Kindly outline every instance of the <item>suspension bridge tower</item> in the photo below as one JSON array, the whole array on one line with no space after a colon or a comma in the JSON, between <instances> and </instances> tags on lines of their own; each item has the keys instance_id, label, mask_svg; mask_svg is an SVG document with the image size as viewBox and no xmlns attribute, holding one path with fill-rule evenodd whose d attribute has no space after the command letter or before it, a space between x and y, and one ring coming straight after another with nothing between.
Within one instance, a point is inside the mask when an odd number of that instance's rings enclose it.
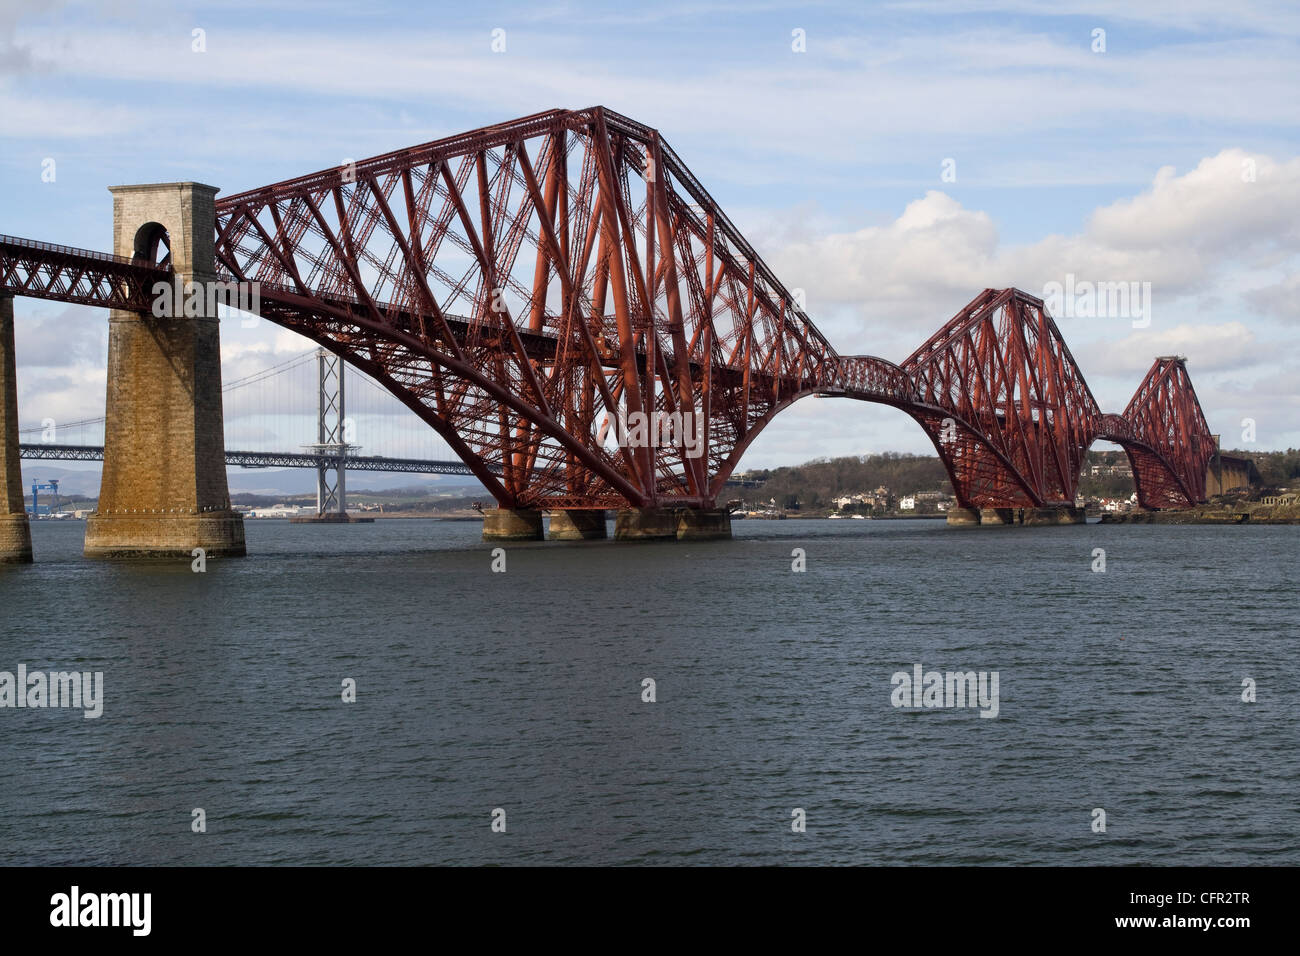
<instances>
[{"instance_id":1,"label":"suspension bridge tower","mask_svg":"<svg viewBox=\"0 0 1300 956\"><path fill-rule=\"evenodd\" d=\"M317 423L318 427L317 442L308 446L320 460L317 469L317 488L318 510L317 515L292 517L290 523L330 523L373 522L373 518L359 518L349 515L346 508L346 459L357 447L349 443L350 425L345 412L345 365L341 357L321 347L317 352Z\"/></svg>"}]
</instances>

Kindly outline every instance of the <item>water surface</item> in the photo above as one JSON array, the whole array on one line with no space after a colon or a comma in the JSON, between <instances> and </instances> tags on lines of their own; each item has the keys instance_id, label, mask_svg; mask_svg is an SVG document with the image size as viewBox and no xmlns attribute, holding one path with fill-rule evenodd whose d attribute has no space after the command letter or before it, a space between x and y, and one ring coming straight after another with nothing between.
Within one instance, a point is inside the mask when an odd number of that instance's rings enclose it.
<instances>
[{"instance_id":1,"label":"water surface","mask_svg":"<svg viewBox=\"0 0 1300 956\"><path fill-rule=\"evenodd\" d=\"M201 575L187 561L123 565L82 559L83 522L35 523L36 565L0 570L0 668L104 671L106 703L99 720L68 710L0 709L0 864L289 864L1298 864L1296 602L1297 528L1116 526L948 530L940 521L737 521L734 541L702 543L540 543L508 546L506 573L496 573L476 523L393 520L343 527L248 521L248 559L211 560ZM999 672L999 716L986 720L974 709L899 710L891 705L891 676L920 662L926 669ZM192 810L206 810L207 833L191 833ZM356 680L358 702L341 702L343 679ZM806 811L807 833L791 832L792 809ZM1257 681L1257 702L1240 700L1245 677ZM792 549L805 550L807 572L791 572ZM1107 811L1107 833L1090 829L1096 807ZM1093 573L1093 548L1106 549L1106 573ZM506 811L506 833L491 832L493 809ZM656 703L641 701L645 677L656 681Z\"/></svg>"}]
</instances>

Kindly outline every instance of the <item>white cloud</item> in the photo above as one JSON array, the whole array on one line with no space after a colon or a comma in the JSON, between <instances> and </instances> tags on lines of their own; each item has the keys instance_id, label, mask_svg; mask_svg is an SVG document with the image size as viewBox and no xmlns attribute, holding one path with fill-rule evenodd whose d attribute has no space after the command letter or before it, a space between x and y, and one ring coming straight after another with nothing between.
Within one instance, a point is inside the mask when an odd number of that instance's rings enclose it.
<instances>
[{"instance_id":1,"label":"white cloud","mask_svg":"<svg viewBox=\"0 0 1300 956\"><path fill-rule=\"evenodd\" d=\"M102 364L99 368L84 366L59 370L18 367L18 400L20 428L28 428L42 424L47 419L53 419L61 432L55 435L58 442L95 444L103 430L96 430L93 436L73 435L61 430L70 423L102 416L106 389L106 371Z\"/></svg>"},{"instance_id":2,"label":"white cloud","mask_svg":"<svg viewBox=\"0 0 1300 956\"><path fill-rule=\"evenodd\" d=\"M1142 250L1171 245L1185 249L1205 250L1235 255L1275 243L1296 244L1300 239L1300 158L1278 163L1272 157L1251 154L1241 149L1225 149L1215 156L1203 159L1195 168L1180 177L1172 165L1159 169L1149 190L1096 211L1088 224L1087 235L1100 245L1120 250Z\"/></svg>"},{"instance_id":3,"label":"white cloud","mask_svg":"<svg viewBox=\"0 0 1300 956\"><path fill-rule=\"evenodd\" d=\"M1246 298L1261 314L1272 316L1291 324L1300 323L1300 272L1294 272L1278 282L1245 292Z\"/></svg>"},{"instance_id":4,"label":"white cloud","mask_svg":"<svg viewBox=\"0 0 1300 956\"><path fill-rule=\"evenodd\" d=\"M1087 39L1005 28L903 30L899 35L858 32L811 35L809 54L794 57L784 43L718 46L705 31L639 47L625 56L609 55L598 27L521 26L510 31L508 53L493 55L487 29L421 29L273 30L232 22L209 26L207 53L193 54L181 24L130 29L100 24L56 29L37 25L18 32L43 67L65 77L147 84L164 75L171 83L211 91L253 89L272 94L308 95L317 102L303 105L335 115L367 98L405 102L418 90L436 91L445 109L483 114L491 123L549 107L581 108L601 102L660 129L673 141L738 144L753 162L850 155L869 165L896 162L920 143L972 144L980 139L1087 129L1106 133L1071 145L1056 167L1066 169L1084 146L1098 147L1129 127L1117 117L1184 121L1191 105L1230 113L1235 121L1283 125L1293 121L1294 50L1269 34L1149 48L1099 57L1088 52ZM248 99L222 97L209 117L220 123L219 112L248 117Z\"/></svg>"},{"instance_id":5,"label":"white cloud","mask_svg":"<svg viewBox=\"0 0 1300 956\"><path fill-rule=\"evenodd\" d=\"M1146 372L1156 356L1181 355L1188 359L1189 368L1197 373L1227 370L1239 370L1256 364L1268 358L1268 353L1262 350L1253 332L1240 321L1220 324L1198 325L1181 324L1168 329L1138 331L1114 342L1096 342L1072 349L1087 378L1090 369L1104 369L1107 374L1134 373L1133 384L1137 383L1137 376Z\"/></svg>"},{"instance_id":6,"label":"white cloud","mask_svg":"<svg viewBox=\"0 0 1300 956\"><path fill-rule=\"evenodd\" d=\"M88 99L57 96L36 96L29 93L20 95L0 90L0 136L16 139L74 141L120 135L145 129L150 125L150 118L142 111L117 104L107 104ZM0 49L0 60L5 54Z\"/></svg>"},{"instance_id":7,"label":"white cloud","mask_svg":"<svg viewBox=\"0 0 1300 956\"><path fill-rule=\"evenodd\" d=\"M1150 0L1137 4L1124 0L1060 0L1049 5L1032 0L895 0L889 5L897 10L923 10L931 13L952 15L966 13L1028 15L1046 17L1088 17L1100 22L1142 23L1164 30L1239 32L1255 30L1277 35L1300 36L1300 18L1293 7L1286 4L1224 4L1216 0Z\"/></svg>"},{"instance_id":8,"label":"white cloud","mask_svg":"<svg viewBox=\"0 0 1300 956\"><path fill-rule=\"evenodd\" d=\"M1135 330L1129 317L1082 319L1057 317L1062 333L1103 408L1119 411L1156 355L1186 355L1194 382L1206 382L1210 396L1221 394L1216 379L1230 374L1244 403L1277 424L1276 436L1296 436L1295 402L1271 369L1284 332L1249 316L1253 313L1294 321L1300 317L1300 272L1277 279L1278 269L1300 258L1300 159L1284 160L1228 148L1181 175L1169 167L1159 170L1146 190L1095 210L1076 234L1047 236L1026 244L1003 245L992 217L936 190L910 202L896 218L853 231L814 236L769 225L760 244L770 264L789 286L807 289L810 313L843 353L866 351L899 361L982 288L1014 285L1040 296L1046 281L1062 281L1071 272L1078 280L1152 282L1152 327ZM852 454L862 441L850 419L837 416L822 429L786 429L779 417L772 427L781 440ZM1222 429L1236 412L1203 400L1208 417ZM892 428L902 450L925 451L924 441ZM1241 174L1247 159L1254 162L1255 181L1244 182ZM781 444L768 440L754 445L758 456ZM1290 394L1300 393L1300 382L1289 380Z\"/></svg>"},{"instance_id":9,"label":"white cloud","mask_svg":"<svg viewBox=\"0 0 1300 956\"><path fill-rule=\"evenodd\" d=\"M958 201L938 191L928 191L924 197L909 203L897 220L882 226L871 226L846 234L832 235L786 245L773 253L771 264L788 285L806 288L811 302L828 300L842 302L907 302L939 290L970 290L988 282L988 268L999 243L996 228L988 214L964 209Z\"/></svg>"},{"instance_id":10,"label":"white cloud","mask_svg":"<svg viewBox=\"0 0 1300 956\"><path fill-rule=\"evenodd\" d=\"M1076 235L1050 235L1031 243L1003 246L991 217L933 189L910 203L895 220L849 232L783 242L769 238L760 243L777 274L790 286L807 289L812 315L829 306L852 305L867 324L887 316L892 326L905 325L917 334L933 331L955 309L983 288L1014 285L1040 296L1047 282L1064 282L1069 274L1077 281L1151 282L1154 305L1166 317L1180 297L1220 290L1223 283L1300 254L1300 158L1284 162L1230 148L1204 160L1182 177L1169 168L1160 169L1149 189L1096 210ZM1243 183L1240 173L1246 160L1255 163L1256 181ZM1286 287L1268 293L1275 308ZM928 311L939 301L953 307L941 312Z\"/></svg>"}]
</instances>

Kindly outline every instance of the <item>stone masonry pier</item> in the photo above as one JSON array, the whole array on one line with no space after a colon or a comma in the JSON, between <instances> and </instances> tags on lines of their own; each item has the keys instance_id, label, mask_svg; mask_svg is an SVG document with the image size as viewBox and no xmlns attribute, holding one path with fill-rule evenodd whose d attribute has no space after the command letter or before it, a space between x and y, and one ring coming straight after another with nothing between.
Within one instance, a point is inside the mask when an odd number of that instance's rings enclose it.
<instances>
[{"instance_id":1,"label":"stone masonry pier","mask_svg":"<svg viewBox=\"0 0 1300 956\"><path fill-rule=\"evenodd\" d=\"M98 508L87 520L85 555L96 557L186 556L199 547L210 557L245 555L243 518L231 510L225 468L218 317L204 300L195 316L174 294L164 316L111 310L107 380L104 466ZM156 261L169 248L178 290L191 283L204 290L214 279L215 187L185 183L114 187L114 253Z\"/></svg>"},{"instance_id":2,"label":"stone masonry pier","mask_svg":"<svg viewBox=\"0 0 1300 956\"><path fill-rule=\"evenodd\" d=\"M0 294L0 563L25 563L33 560L29 521L25 511L21 475L18 424L13 298Z\"/></svg>"}]
</instances>

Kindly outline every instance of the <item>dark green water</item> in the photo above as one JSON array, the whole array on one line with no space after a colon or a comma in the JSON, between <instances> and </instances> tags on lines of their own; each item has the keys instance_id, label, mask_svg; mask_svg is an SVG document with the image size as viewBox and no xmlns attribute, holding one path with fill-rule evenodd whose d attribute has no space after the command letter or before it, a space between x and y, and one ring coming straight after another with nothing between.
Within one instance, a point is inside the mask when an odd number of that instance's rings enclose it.
<instances>
[{"instance_id":1,"label":"dark green water","mask_svg":"<svg viewBox=\"0 0 1300 956\"><path fill-rule=\"evenodd\" d=\"M99 720L72 710L0 709L0 863L188 864L677 863L1298 864L1297 531L1287 527L1083 527L950 530L935 521L738 521L735 541L701 544L542 543L509 547L506 573L495 573L476 524L406 521L339 527L250 521L248 559L210 562L202 575L178 563L127 565L83 561L81 522L35 524L36 565L0 570L0 669L103 671L106 701ZM976 709L901 710L891 705L891 675L920 663L926 670L999 672L999 716L981 719ZM343 678L357 681L357 703L340 701ZM807 572L791 573L792 548L805 549ZM202 807L208 832L191 833L191 810ZM1242 702L1242 678L1256 680L1258 701ZM806 811L807 832L791 832L792 809ZM1093 808L1107 811L1106 833L1091 831ZM1106 549L1107 572L1093 573L1093 548ZM506 811L506 833L491 831L493 809ZM656 703L641 701L645 677L656 681Z\"/></svg>"}]
</instances>

